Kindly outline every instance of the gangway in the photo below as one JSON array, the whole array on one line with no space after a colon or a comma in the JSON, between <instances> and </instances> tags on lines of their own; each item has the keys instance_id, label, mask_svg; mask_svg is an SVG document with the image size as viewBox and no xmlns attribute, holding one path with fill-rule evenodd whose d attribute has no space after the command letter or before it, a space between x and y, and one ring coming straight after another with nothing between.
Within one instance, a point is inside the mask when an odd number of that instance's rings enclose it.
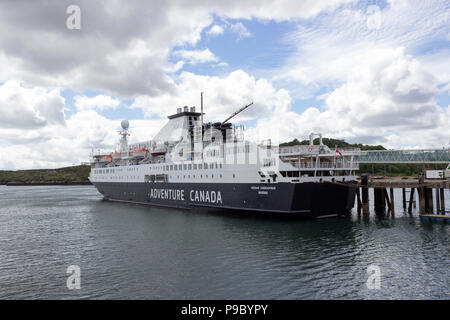
<instances>
[{"instance_id":1,"label":"gangway","mask_svg":"<svg viewBox=\"0 0 450 320\"><path fill-rule=\"evenodd\" d=\"M413 164L432 163L438 164L439 163L445 164L450 162L450 148L444 149L428 149L392 150L380 150L360 151L359 154L355 155L355 161L362 163L389 163L393 164L398 163L409 163Z\"/></svg>"}]
</instances>

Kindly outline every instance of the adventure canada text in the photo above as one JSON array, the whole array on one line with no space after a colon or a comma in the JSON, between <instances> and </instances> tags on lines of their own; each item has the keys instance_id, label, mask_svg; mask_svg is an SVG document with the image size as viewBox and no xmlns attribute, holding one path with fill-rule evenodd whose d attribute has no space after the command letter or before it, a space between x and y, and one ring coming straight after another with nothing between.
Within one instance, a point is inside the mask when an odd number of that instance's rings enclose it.
<instances>
[{"instance_id":1,"label":"adventure canada text","mask_svg":"<svg viewBox=\"0 0 450 320\"><path fill-rule=\"evenodd\" d=\"M198 190L192 190L192 189L188 191L189 197L189 201L194 202L213 203L222 204L222 196L220 191ZM160 189L152 188L149 193L149 197L153 199L185 201L185 189Z\"/></svg>"}]
</instances>

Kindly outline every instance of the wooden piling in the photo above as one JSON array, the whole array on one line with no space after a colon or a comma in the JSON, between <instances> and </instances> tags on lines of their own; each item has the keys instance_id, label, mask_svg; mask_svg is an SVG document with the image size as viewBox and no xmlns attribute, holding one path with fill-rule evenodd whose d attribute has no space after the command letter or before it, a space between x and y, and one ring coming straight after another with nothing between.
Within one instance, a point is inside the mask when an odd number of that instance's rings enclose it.
<instances>
[{"instance_id":1,"label":"wooden piling","mask_svg":"<svg viewBox=\"0 0 450 320\"><path fill-rule=\"evenodd\" d=\"M421 214L425 214L426 212L426 205L425 201L426 197L425 194L424 179L424 175L423 173L419 173L419 189L418 187L419 195L419 213Z\"/></svg>"},{"instance_id":2,"label":"wooden piling","mask_svg":"<svg viewBox=\"0 0 450 320\"><path fill-rule=\"evenodd\" d=\"M431 188L425 187L425 191L426 201L425 200L426 206L426 212L430 214L433 214L434 210L433 201L433 189Z\"/></svg>"},{"instance_id":3,"label":"wooden piling","mask_svg":"<svg viewBox=\"0 0 450 320\"><path fill-rule=\"evenodd\" d=\"M440 206L439 192L439 188L436 188L435 192L436 204L436 214L440 214L441 211Z\"/></svg>"},{"instance_id":4,"label":"wooden piling","mask_svg":"<svg viewBox=\"0 0 450 320\"><path fill-rule=\"evenodd\" d=\"M385 195L384 193L385 189L383 188L374 188L374 207L375 213L380 214L384 214L385 212Z\"/></svg>"},{"instance_id":5,"label":"wooden piling","mask_svg":"<svg viewBox=\"0 0 450 320\"><path fill-rule=\"evenodd\" d=\"M388 211L391 209L391 204L388 192L387 193L387 188L386 188L384 189L383 190L384 196L386 203L386 204Z\"/></svg>"},{"instance_id":6,"label":"wooden piling","mask_svg":"<svg viewBox=\"0 0 450 320\"><path fill-rule=\"evenodd\" d=\"M362 204L363 214L369 214L369 203L368 184L368 174L362 174L361 177L361 194Z\"/></svg>"},{"instance_id":7,"label":"wooden piling","mask_svg":"<svg viewBox=\"0 0 450 320\"><path fill-rule=\"evenodd\" d=\"M394 188L390 188L390 204L391 216L393 217L395 214L395 207L394 192Z\"/></svg>"},{"instance_id":8,"label":"wooden piling","mask_svg":"<svg viewBox=\"0 0 450 320\"><path fill-rule=\"evenodd\" d=\"M369 201L369 188L374 189L374 208L376 213L385 213L391 210L391 215L395 217L395 188L401 188L402 204L406 213L406 209L411 216L412 209L418 206L418 211L421 215L428 214L441 214L446 215L445 206L445 188L449 188L450 184L450 180L427 180L425 184L425 174L419 173L418 180L404 179L378 179L374 181L369 180L368 174L362 174L357 195L358 215L361 211L365 214L370 212ZM417 199L415 194L417 188Z\"/></svg>"},{"instance_id":9,"label":"wooden piling","mask_svg":"<svg viewBox=\"0 0 450 320\"><path fill-rule=\"evenodd\" d=\"M357 199L357 212L359 216L361 213L362 205L360 192L360 188L357 188L357 193L356 191Z\"/></svg>"},{"instance_id":10,"label":"wooden piling","mask_svg":"<svg viewBox=\"0 0 450 320\"><path fill-rule=\"evenodd\" d=\"M405 212L407 208L406 201L407 203L406 198L406 189L404 188L402 188L402 192L403 208Z\"/></svg>"},{"instance_id":11,"label":"wooden piling","mask_svg":"<svg viewBox=\"0 0 450 320\"><path fill-rule=\"evenodd\" d=\"M441 214L445 215L445 201L444 192L444 188L441 188L439 189L440 193L440 202Z\"/></svg>"},{"instance_id":12,"label":"wooden piling","mask_svg":"<svg viewBox=\"0 0 450 320\"><path fill-rule=\"evenodd\" d=\"M415 189L413 188L411 188L410 193L409 205L408 210L408 212L411 216L412 214L412 207L414 200L414 195Z\"/></svg>"}]
</instances>

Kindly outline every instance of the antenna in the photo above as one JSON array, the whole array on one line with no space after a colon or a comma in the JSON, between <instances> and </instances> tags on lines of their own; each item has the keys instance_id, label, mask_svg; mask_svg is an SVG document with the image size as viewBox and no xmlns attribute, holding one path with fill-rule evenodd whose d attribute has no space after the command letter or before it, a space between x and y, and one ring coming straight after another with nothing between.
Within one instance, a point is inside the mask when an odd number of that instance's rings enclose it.
<instances>
[{"instance_id":1,"label":"antenna","mask_svg":"<svg viewBox=\"0 0 450 320\"><path fill-rule=\"evenodd\" d=\"M201 148L202 164L203 162L203 92L201 92Z\"/></svg>"},{"instance_id":2,"label":"antenna","mask_svg":"<svg viewBox=\"0 0 450 320\"><path fill-rule=\"evenodd\" d=\"M201 117L202 131L203 129L203 92L201 92Z\"/></svg>"},{"instance_id":3,"label":"antenna","mask_svg":"<svg viewBox=\"0 0 450 320\"><path fill-rule=\"evenodd\" d=\"M239 114L241 112L248 108L249 106L253 105L253 102L249 103L251 104L246 105L235 112L220 124L223 125L232 118Z\"/></svg>"}]
</instances>

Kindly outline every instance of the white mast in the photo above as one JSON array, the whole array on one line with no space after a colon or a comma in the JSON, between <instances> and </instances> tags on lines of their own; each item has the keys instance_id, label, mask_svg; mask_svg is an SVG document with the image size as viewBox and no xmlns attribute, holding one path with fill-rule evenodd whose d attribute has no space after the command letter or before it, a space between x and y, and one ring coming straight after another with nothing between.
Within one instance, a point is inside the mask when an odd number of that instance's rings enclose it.
<instances>
[{"instance_id":1,"label":"white mast","mask_svg":"<svg viewBox=\"0 0 450 320\"><path fill-rule=\"evenodd\" d=\"M202 164L203 162L203 92L201 92L201 154Z\"/></svg>"},{"instance_id":2,"label":"white mast","mask_svg":"<svg viewBox=\"0 0 450 320\"><path fill-rule=\"evenodd\" d=\"M123 130L118 133L122 136L120 140L120 152L128 151L128 144L127 137L129 134L128 130L129 126L129 121L127 120L123 120L122 119L121 126Z\"/></svg>"}]
</instances>

